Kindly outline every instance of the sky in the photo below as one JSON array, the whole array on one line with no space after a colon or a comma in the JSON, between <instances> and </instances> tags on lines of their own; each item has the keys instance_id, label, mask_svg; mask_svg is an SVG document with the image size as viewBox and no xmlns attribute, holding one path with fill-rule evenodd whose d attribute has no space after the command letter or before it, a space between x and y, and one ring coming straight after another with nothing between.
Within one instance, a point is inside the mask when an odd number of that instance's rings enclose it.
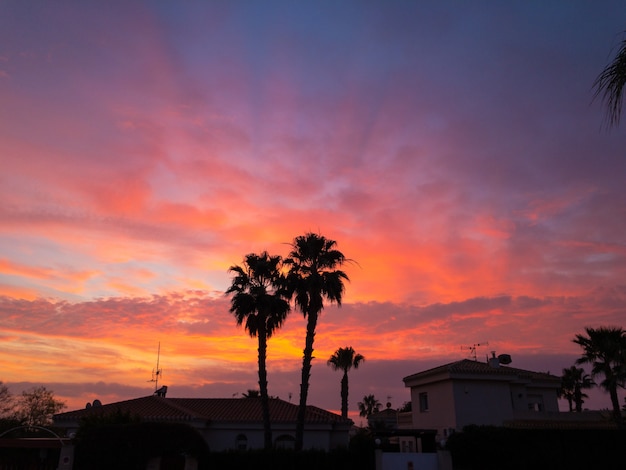
<instances>
[{"instance_id":1,"label":"sky","mask_svg":"<svg viewBox=\"0 0 626 470\"><path fill-rule=\"evenodd\" d=\"M294 237L313 231L335 241L349 261L343 268L350 278L341 307L326 305L317 328L309 403L339 412L341 375L325 365L336 348L351 346L367 360L350 374L350 415L359 425L357 402L370 393L397 408L411 397L401 378L429 368L470 357L473 344L480 361L493 351L512 355L511 366L561 375L582 353L572 339L589 326L626 326L626 124L607 129L603 104L593 98L593 82L613 56L626 31L626 1L315 1L188 1L49 2L1 0L0 9L0 378L14 394L43 384L74 410L97 398L105 403L152 394L159 343L161 379L171 397L233 397L257 387L257 344L229 313L230 266L242 263L244 255L264 251L286 257ZM296 309L268 344L269 394L297 403L306 320ZM594 391L585 406L610 408L608 395Z\"/></svg>"}]
</instances>

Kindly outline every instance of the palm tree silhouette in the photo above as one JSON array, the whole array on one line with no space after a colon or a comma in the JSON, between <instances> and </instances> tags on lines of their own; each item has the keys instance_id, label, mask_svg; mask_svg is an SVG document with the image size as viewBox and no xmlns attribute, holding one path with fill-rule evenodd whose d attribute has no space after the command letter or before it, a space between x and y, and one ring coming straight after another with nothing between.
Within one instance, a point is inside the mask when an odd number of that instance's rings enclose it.
<instances>
[{"instance_id":1,"label":"palm tree silhouette","mask_svg":"<svg viewBox=\"0 0 626 470\"><path fill-rule=\"evenodd\" d=\"M566 399L568 402L570 412L573 412L573 405L575 404L576 412L582 412L582 405L584 402L584 398L589 398L582 390L591 388L596 384L589 375L585 373L584 369L573 366L571 367L563 369L562 382L559 392L559 396Z\"/></svg>"},{"instance_id":2,"label":"palm tree silhouette","mask_svg":"<svg viewBox=\"0 0 626 470\"><path fill-rule=\"evenodd\" d=\"M336 371L340 370L344 372L341 381L341 399L342 403L341 408L342 417L347 418L348 416L348 395L349 391L348 378L348 372L353 366L356 370L365 359L365 357L360 354L355 353L354 349L350 346L345 348L338 348L332 356L331 356L326 364Z\"/></svg>"},{"instance_id":3,"label":"palm tree silhouette","mask_svg":"<svg viewBox=\"0 0 626 470\"><path fill-rule=\"evenodd\" d=\"M620 327L600 327L596 329L587 326L586 330L587 336L577 334L572 341L583 348L583 355L575 362L579 364L592 363L591 377L601 375L605 378L600 382L600 386L609 392L613 409L613 416L617 423L621 423L621 414L617 392L617 387L622 386L626 380L626 332Z\"/></svg>"},{"instance_id":4,"label":"palm tree silhouette","mask_svg":"<svg viewBox=\"0 0 626 470\"><path fill-rule=\"evenodd\" d=\"M602 101L606 104L606 120L609 127L618 125L621 117L623 101L623 91L626 84L626 39L623 39L616 55L612 61L607 65L593 83L593 88L595 89L594 98L600 97Z\"/></svg>"},{"instance_id":5,"label":"palm tree silhouette","mask_svg":"<svg viewBox=\"0 0 626 470\"><path fill-rule=\"evenodd\" d=\"M380 406L381 408L381 403L377 400L373 394L365 395L362 402L358 402L358 406L360 411L359 415L367 418L373 414L379 412Z\"/></svg>"},{"instance_id":6,"label":"palm tree silhouette","mask_svg":"<svg viewBox=\"0 0 626 470\"><path fill-rule=\"evenodd\" d=\"M305 346L303 353L303 359L299 407L297 417L295 450L302 450L305 417L314 341L316 327L319 315L324 307L324 299L337 303L340 307L343 294L345 290L344 281L349 279L343 271L335 269L343 264L346 260L343 254L336 249L336 242L314 233L308 233L294 239L289 257L283 262L292 266L287 275L287 285L290 293L294 298L295 304L307 320Z\"/></svg>"},{"instance_id":7,"label":"palm tree silhouette","mask_svg":"<svg viewBox=\"0 0 626 470\"><path fill-rule=\"evenodd\" d=\"M245 328L252 337L258 337L258 373L264 429L264 445L267 450L272 447L272 439L269 410L269 401L266 362L267 352L267 340L271 337L275 330L281 327L291 309L285 292L280 286L285 284L281 281L280 267L281 261L281 256L271 256L265 251L260 254L246 254L243 266L230 266L229 271L235 274L226 294L233 294L230 311L235 316L237 325L245 324Z\"/></svg>"}]
</instances>

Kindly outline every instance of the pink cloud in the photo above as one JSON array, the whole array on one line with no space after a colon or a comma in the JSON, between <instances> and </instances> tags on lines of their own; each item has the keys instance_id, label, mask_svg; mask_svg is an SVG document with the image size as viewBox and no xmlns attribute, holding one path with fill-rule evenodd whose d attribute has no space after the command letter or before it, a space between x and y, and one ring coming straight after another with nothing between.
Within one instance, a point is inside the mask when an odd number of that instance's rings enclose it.
<instances>
[{"instance_id":1,"label":"pink cloud","mask_svg":"<svg viewBox=\"0 0 626 470\"><path fill-rule=\"evenodd\" d=\"M42 300L31 301L2 298L0 330L12 336L14 340L2 342L3 357L12 357L11 362L2 361L5 382L19 382L27 370L30 377L45 383L48 377L63 374L67 381L76 383L115 376L136 391L145 389L150 371L154 366L156 342L161 341L161 362L169 383L184 390L221 383L230 384L211 389L215 393L235 393L255 386L256 341L235 325L234 319L228 312L228 298L203 292L178 292L163 297L105 299L76 303ZM618 324L623 314L624 289L617 286L609 290L598 290L573 298L486 297L422 306L388 303L347 303L341 308L330 306L323 311L318 328L314 374L326 376L324 361L337 347L351 345L368 358L368 362L415 360L434 364L467 356L467 347L477 342L490 342L481 355L491 350L524 356L565 354L575 358L579 351L570 339L586 326L590 317L603 324ZM275 377L290 376L279 389L285 396L290 384L297 383L305 325L300 313L294 310L286 325L270 341L268 359ZM401 393L403 386L399 383L392 387L396 395ZM93 390L76 398L95 397ZM235 371L249 371L237 380ZM571 364L556 364L562 368Z\"/></svg>"}]
</instances>

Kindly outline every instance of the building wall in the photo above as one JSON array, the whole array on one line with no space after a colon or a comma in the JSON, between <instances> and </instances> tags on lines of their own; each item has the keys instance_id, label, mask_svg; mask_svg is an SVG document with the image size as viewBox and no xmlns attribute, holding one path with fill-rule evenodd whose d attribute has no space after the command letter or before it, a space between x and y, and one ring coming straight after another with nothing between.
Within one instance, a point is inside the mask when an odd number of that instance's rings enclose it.
<instances>
[{"instance_id":1,"label":"building wall","mask_svg":"<svg viewBox=\"0 0 626 470\"><path fill-rule=\"evenodd\" d=\"M220 451L236 449L237 445L242 442L237 436L244 435L247 449L262 449L264 445L264 434L261 424L248 423L214 424L210 427L205 427L199 423L187 423L198 430L208 444L211 451ZM318 425L306 425L303 443L304 449L317 449L328 450L340 447L347 447L349 443L349 425L335 428L328 424L320 424ZM272 436L274 441L281 436L291 436L295 441L295 423L272 424ZM72 422L63 422L62 425L68 434L78 431L78 423ZM284 445L289 446L289 441L283 441Z\"/></svg>"},{"instance_id":2,"label":"building wall","mask_svg":"<svg viewBox=\"0 0 626 470\"><path fill-rule=\"evenodd\" d=\"M528 395L541 395L544 406L542 411L547 412L559 412L557 391L554 387L544 386L533 386L528 388Z\"/></svg>"},{"instance_id":3,"label":"building wall","mask_svg":"<svg viewBox=\"0 0 626 470\"><path fill-rule=\"evenodd\" d=\"M441 381L433 383L420 385L411 388L411 395L413 419L413 427L416 429L437 429L441 435L444 429L456 427L456 417L454 397L452 385L451 381ZM420 406L420 394L426 393L428 400L428 410L423 410Z\"/></svg>"},{"instance_id":4,"label":"building wall","mask_svg":"<svg viewBox=\"0 0 626 470\"><path fill-rule=\"evenodd\" d=\"M223 426L207 429L202 431L203 436L209 444L211 451L221 451L235 449L245 444L245 449L262 449L264 445L264 434L262 428L252 425L244 426L239 424L235 426ZM331 430L329 425L320 425L314 426L310 425L304 429L303 445L304 449L317 449L326 450L349 445L349 429ZM272 425L272 437L274 441L281 436L292 436L295 440L295 425ZM245 440L241 438L245 435Z\"/></svg>"},{"instance_id":5,"label":"building wall","mask_svg":"<svg viewBox=\"0 0 626 470\"><path fill-rule=\"evenodd\" d=\"M453 379L441 376L429 383L425 380L415 381L411 384L413 427L419 429L436 429L438 442L444 439L452 432L459 431L469 424L501 426L506 421L529 415L539 417L547 412L558 412L558 400L554 384L511 383L508 379L482 377L478 379L468 376ZM428 397L428 410L420 409L420 396L425 392Z\"/></svg>"},{"instance_id":6,"label":"building wall","mask_svg":"<svg viewBox=\"0 0 626 470\"><path fill-rule=\"evenodd\" d=\"M334 430L330 432L329 439L330 437L329 445L329 449L342 448L342 447L346 448L349 446L350 436L348 429L343 429L341 430Z\"/></svg>"},{"instance_id":7,"label":"building wall","mask_svg":"<svg viewBox=\"0 0 626 470\"><path fill-rule=\"evenodd\" d=\"M507 382L478 380L458 380L453 383L456 416L455 431L461 431L463 427L470 424L491 425L502 425L505 420L513 419L513 409L509 384Z\"/></svg>"},{"instance_id":8,"label":"building wall","mask_svg":"<svg viewBox=\"0 0 626 470\"><path fill-rule=\"evenodd\" d=\"M526 384L510 384L511 395L511 399L513 407L514 412L518 412L520 411L524 412L528 411L528 401Z\"/></svg>"},{"instance_id":9,"label":"building wall","mask_svg":"<svg viewBox=\"0 0 626 470\"><path fill-rule=\"evenodd\" d=\"M535 411L536 412L554 412L559 411L558 404L558 398L555 386L548 386L541 384L511 384L511 393L514 411L519 412Z\"/></svg>"}]
</instances>

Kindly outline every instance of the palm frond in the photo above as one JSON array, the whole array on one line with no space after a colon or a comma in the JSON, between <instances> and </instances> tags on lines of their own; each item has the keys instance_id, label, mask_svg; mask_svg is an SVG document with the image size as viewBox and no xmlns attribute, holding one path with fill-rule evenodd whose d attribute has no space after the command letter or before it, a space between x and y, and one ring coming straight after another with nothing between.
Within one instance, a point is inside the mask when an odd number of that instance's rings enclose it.
<instances>
[{"instance_id":1,"label":"palm frond","mask_svg":"<svg viewBox=\"0 0 626 470\"><path fill-rule=\"evenodd\" d=\"M620 120L622 111L624 88L626 85L626 38L621 43L618 52L613 61L608 64L594 81L593 86L595 90L594 99L599 98L606 104L606 119L608 127L617 126Z\"/></svg>"}]
</instances>

